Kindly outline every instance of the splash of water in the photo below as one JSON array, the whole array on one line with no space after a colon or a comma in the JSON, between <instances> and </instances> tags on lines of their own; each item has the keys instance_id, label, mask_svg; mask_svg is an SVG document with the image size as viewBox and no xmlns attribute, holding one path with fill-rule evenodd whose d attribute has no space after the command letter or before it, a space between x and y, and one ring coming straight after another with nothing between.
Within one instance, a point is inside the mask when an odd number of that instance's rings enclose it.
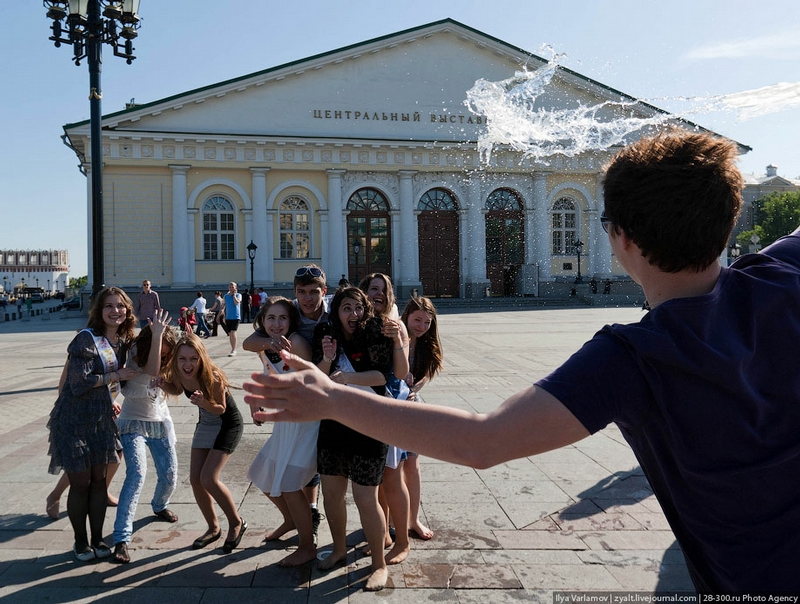
<instances>
[{"instance_id":1,"label":"splash of water","mask_svg":"<svg viewBox=\"0 0 800 604\"><path fill-rule=\"evenodd\" d=\"M607 100L593 105L561 106L548 96L552 79L559 69L557 57L534 71L518 71L513 77L497 82L479 79L467 93L465 104L474 114L487 116L486 130L478 137L478 148L482 162L489 164L494 149L499 146L508 146L532 159L546 164L556 155L571 157L590 151L602 151L614 146L626 144L635 134L696 115L716 111L734 111L740 121L778 111L800 107L800 83L787 83L725 95L664 100L688 102L689 108L679 113L667 113L636 100Z\"/></svg>"}]
</instances>

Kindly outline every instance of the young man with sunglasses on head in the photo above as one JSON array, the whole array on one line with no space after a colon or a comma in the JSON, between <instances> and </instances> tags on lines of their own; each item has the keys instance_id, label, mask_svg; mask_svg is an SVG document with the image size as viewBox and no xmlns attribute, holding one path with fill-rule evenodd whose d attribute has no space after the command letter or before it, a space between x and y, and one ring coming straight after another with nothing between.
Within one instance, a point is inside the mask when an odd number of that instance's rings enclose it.
<instances>
[{"instance_id":1,"label":"young man with sunglasses on head","mask_svg":"<svg viewBox=\"0 0 800 604\"><path fill-rule=\"evenodd\" d=\"M756 254L744 255L727 268L719 264L741 207L742 176L736 166L737 146L733 142L696 132L672 132L642 139L621 151L608 166L604 182L605 213L602 223L618 262L643 289L651 309L637 324L606 326L552 374L509 398L497 409L485 415L427 404L412 406L337 385L312 365L288 354L283 357L296 371L279 376L254 375L244 386L249 404L274 410L256 415L260 421L307 421L330 418L377 439L436 458L482 468L566 446L615 422L633 450L682 549L695 587L701 594L800 594L800 482L794 479L800 474L800 373L794 353L800 340L800 228Z\"/></svg>"},{"instance_id":2,"label":"young man with sunglasses on head","mask_svg":"<svg viewBox=\"0 0 800 604\"><path fill-rule=\"evenodd\" d=\"M295 296L294 303L300 314L298 332L310 345L314 330L318 323L327 322L329 305L333 296L327 295L327 285L325 273L320 267L314 264L309 264L298 269L295 274L293 283ZM277 339L255 332L243 342L243 349L252 352L269 351L277 353L290 347L289 340L283 336ZM317 506L319 486L320 482L319 475L315 475L311 481L304 489L312 510L313 534L316 543L318 528L322 517Z\"/></svg>"}]
</instances>

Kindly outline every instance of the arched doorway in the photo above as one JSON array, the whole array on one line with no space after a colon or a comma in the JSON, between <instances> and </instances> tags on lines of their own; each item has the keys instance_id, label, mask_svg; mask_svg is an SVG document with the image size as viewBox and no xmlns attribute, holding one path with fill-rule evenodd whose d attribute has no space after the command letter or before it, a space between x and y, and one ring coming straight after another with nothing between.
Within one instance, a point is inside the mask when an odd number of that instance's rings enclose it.
<instances>
[{"instance_id":1,"label":"arched doorway","mask_svg":"<svg viewBox=\"0 0 800 604\"><path fill-rule=\"evenodd\" d=\"M441 188L435 188L427 192L422 196L418 205L420 212L418 218L419 272L424 295L431 297L458 297L460 293L458 204L450 192Z\"/></svg>"},{"instance_id":2,"label":"arched doorway","mask_svg":"<svg viewBox=\"0 0 800 604\"><path fill-rule=\"evenodd\" d=\"M509 189L501 188L492 192L487 199L486 230L486 265L487 277L491 283L491 289L494 294L506 296L514 295L518 292L517 284L519 272L524 260L524 232L523 205L517 194Z\"/></svg>"},{"instance_id":3,"label":"arched doorway","mask_svg":"<svg viewBox=\"0 0 800 604\"><path fill-rule=\"evenodd\" d=\"M390 275L391 259L389 208L388 202L381 192L372 188L364 188L358 190L350 196L346 208L349 212L347 219L348 280L355 285L360 279L373 272L380 272Z\"/></svg>"}]
</instances>

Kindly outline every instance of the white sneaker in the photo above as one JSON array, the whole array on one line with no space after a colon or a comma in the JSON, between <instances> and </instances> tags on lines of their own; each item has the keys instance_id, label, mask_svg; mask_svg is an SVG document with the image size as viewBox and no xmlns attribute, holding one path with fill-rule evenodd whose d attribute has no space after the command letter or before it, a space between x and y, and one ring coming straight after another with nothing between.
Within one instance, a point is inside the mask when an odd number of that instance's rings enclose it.
<instances>
[{"instance_id":1,"label":"white sneaker","mask_svg":"<svg viewBox=\"0 0 800 604\"><path fill-rule=\"evenodd\" d=\"M232 350L228 355L230 357L236 356L237 352L236 350Z\"/></svg>"}]
</instances>

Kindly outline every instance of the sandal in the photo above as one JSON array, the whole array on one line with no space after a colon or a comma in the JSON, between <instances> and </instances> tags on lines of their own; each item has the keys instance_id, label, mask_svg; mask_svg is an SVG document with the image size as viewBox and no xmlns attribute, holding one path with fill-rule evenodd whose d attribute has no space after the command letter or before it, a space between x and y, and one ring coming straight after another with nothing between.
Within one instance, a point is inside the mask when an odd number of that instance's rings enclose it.
<instances>
[{"instance_id":1,"label":"sandal","mask_svg":"<svg viewBox=\"0 0 800 604\"><path fill-rule=\"evenodd\" d=\"M129 563L131 561L128 550L127 543L122 542L116 544L115 547L112 560L113 562L122 564Z\"/></svg>"},{"instance_id":2,"label":"sandal","mask_svg":"<svg viewBox=\"0 0 800 604\"><path fill-rule=\"evenodd\" d=\"M155 516L161 520L168 522L173 523L177 522L179 520L177 515L173 512L167 508L155 513Z\"/></svg>"}]
</instances>

